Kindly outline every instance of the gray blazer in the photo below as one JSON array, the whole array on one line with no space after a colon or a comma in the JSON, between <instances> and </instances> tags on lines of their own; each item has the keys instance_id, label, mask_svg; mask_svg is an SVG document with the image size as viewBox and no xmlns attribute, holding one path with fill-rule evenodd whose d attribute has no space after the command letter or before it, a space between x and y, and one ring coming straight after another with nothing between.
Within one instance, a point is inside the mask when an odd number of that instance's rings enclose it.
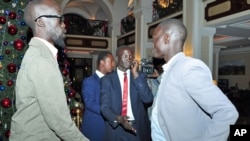
<instances>
[{"instance_id":1,"label":"gray blazer","mask_svg":"<svg viewBox=\"0 0 250 141\"><path fill-rule=\"evenodd\" d=\"M235 107L216 85L212 84L212 77L209 68L200 60L188 57L181 53L173 60L168 69L164 71L158 93L157 97L158 109L158 118L159 124L167 141L226 141L229 134L229 126L235 123L238 117L238 113Z\"/></svg>"},{"instance_id":2,"label":"gray blazer","mask_svg":"<svg viewBox=\"0 0 250 141\"><path fill-rule=\"evenodd\" d=\"M42 42L36 38L32 38L29 44L29 48L28 48L22 61L21 67L18 73L17 77L15 90L16 96L16 106L17 110L12 118L11 125L11 135L9 139L11 141L40 141L44 140L49 141L60 141L61 138L64 141L86 141L89 139L86 139L75 125L71 118L69 109L67 105L66 97L64 89L64 85L60 70L57 62L52 53L46 45Z\"/></svg>"}]
</instances>

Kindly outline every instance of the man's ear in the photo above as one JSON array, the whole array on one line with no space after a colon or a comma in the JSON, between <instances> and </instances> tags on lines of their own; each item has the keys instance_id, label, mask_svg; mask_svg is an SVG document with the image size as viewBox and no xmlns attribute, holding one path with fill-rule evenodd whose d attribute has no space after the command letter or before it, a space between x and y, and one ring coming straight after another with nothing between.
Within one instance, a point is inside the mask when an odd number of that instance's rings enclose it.
<instances>
[{"instance_id":1,"label":"man's ear","mask_svg":"<svg viewBox=\"0 0 250 141\"><path fill-rule=\"evenodd\" d=\"M40 18L39 19L38 18L36 22L39 27L45 27L45 25L44 21Z\"/></svg>"},{"instance_id":2,"label":"man's ear","mask_svg":"<svg viewBox=\"0 0 250 141\"><path fill-rule=\"evenodd\" d=\"M104 64L104 60L100 60L100 64Z\"/></svg>"},{"instance_id":3,"label":"man's ear","mask_svg":"<svg viewBox=\"0 0 250 141\"><path fill-rule=\"evenodd\" d=\"M164 34L164 42L165 44L169 43L170 38L169 34Z\"/></svg>"}]
</instances>

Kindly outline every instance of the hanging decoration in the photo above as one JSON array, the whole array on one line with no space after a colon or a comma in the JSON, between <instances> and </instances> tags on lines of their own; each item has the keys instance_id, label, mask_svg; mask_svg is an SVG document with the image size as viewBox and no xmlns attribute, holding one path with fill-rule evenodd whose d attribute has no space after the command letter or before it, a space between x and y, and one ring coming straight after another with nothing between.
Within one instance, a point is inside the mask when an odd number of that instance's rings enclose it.
<instances>
[{"instance_id":1,"label":"hanging decoration","mask_svg":"<svg viewBox=\"0 0 250 141\"><path fill-rule=\"evenodd\" d=\"M6 17L4 16L0 16L0 24L5 24L6 22Z\"/></svg>"},{"instance_id":2,"label":"hanging decoration","mask_svg":"<svg viewBox=\"0 0 250 141\"><path fill-rule=\"evenodd\" d=\"M16 72L16 64L12 63L11 63L7 65L7 68L9 73L13 73Z\"/></svg>"},{"instance_id":3,"label":"hanging decoration","mask_svg":"<svg viewBox=\"0 0 250 141\"><path fill-rule=\"evenodd\" d=\"M162 18L170 15L180 11L183 9L183 0L155 0L154 2L153 0L153 5L152 20L155 21Z\"/></svg>"},{"instance_id":4,"label":"hanging decoration","mask_svg":"<svg viewBox=\"0 0 250 141\"><path fill-rule=\"evenodd\" d=\"M17 27L14 25L10 25L8 28L8 33L11 35L15 35L18 31Z\"/></svg>"},{"instance_id":5,"label":"hanging decoration","mask_svg":"<svg viewBox=\"0 0 250 141\"><path fill-rule=\"evenodd\" d=\"M20 39L16 39L14 42L14 44L13 44L15 49L19 51L23 50L23 49L25 46L24 42L22 42L24 41Z\"/></svg>"},{"instance_id":6,"label":"hanging decoration","mask_svg":"<svg viewBox=\"0 0 250 141\"><path fill-rule=\"evenodd\" d=\"M9 108L11 105L11 100L8 98L4 98L1 100L1 104L3 108Z\"/></svg>"}]
</instances>

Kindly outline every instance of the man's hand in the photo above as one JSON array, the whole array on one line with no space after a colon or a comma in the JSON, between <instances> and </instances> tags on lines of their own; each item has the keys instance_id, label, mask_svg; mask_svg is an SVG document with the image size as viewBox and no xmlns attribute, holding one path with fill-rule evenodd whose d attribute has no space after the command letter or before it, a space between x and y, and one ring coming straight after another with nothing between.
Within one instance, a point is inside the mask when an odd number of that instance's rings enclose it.
<instances>
[{"instance_id":1,"label":"man's hand","mask_svg":"<svg viewBox=\"0 0 250 141\"><path fill-rule=\"evenodd\" d=\"M134 79L138 77L138 74L139 64L138 60L135 60L135 58L132 62L133 65L131 65L131 69L133 76Z\"/></svg>"},{"instance_id":2,"label":"man's hand","mask_svg":"<svg viewBox=\"0 0 250 141\"><path fill-rule=\"evenodd\" d=\"M127 116L116 116L116 121L120 124L127 130L132 131L134 133L136 133L136 130L134 129L132 125L128 120L129 117Z\"/></svg>"}]
</instances>

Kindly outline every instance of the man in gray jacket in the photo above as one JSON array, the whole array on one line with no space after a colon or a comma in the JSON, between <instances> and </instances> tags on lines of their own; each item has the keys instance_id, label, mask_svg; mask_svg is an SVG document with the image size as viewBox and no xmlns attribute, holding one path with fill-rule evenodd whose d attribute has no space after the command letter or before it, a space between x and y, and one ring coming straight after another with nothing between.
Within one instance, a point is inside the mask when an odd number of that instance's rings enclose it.
<instances>
[{"instance_id":1,"label":"man in gray jacket","mask_svg":"<svg viewBox=\"0 0 250 141\"><path fill-rule=\"evenodd\" d=\"M60 8L60 5L53 0L34 0L28 4L25 10L24 17L26 23L32 30L34 36L29 43L29 49L27 50L22 62L21 67L18 73L17 77L15 90L16 94L16 106L17 110L15 114L13 115L11 125L11 135L9 139L11 141L61 141L59 140L68 141L89 141L86 137L82 135L71 118L69 109L67 105L65 92L64 89L64 85L57 61L57 50L54 45L64 46L63 38L65 31L65 25L63 22L62 12Z\"/></svg>"},{"instance_id":2,"label":"man in gray jacket","mask_svg":"<svg viewBox=\"0 0 250 141\"><path fill-rule=\"evenodd\" d=\"M230 125L234 125L237 120L239 115L237 109L225 95L213 82L210 70L205 63L198 59L186 56L183 51L184 44L188 33L186 28L182 21L175 19L166 19L159 24L155 29L153 34L154 50L155 48L154 57L159 58L163 58L167 62L163 66L163 72L157 94L156 98L153 105L152 116L151 120L152 138L154 141L158 140L163 141L227 141L230 129Z\"/></svg>"}]
</instances>

